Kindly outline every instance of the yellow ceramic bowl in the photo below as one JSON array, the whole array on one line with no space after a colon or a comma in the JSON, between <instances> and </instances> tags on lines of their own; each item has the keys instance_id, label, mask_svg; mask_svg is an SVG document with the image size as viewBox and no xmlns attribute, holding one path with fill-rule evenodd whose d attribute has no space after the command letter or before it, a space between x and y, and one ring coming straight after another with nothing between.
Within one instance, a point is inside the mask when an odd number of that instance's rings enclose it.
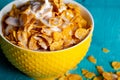
<instances>
[{"instance_id":1,"label":"yellow ceramic bowl","mask_svg":"<svg viewBox=\"0 0 120 80\"><path fill-rule=\"evenodd\" d=\"M16 4L18 6L25 3L28 0L17 0L12 2L3 8L0 13L0 42L1 48L3 51L3 52L10 62L17 68L21 71L28 75L29 76L35 78L41 78L39 79L43 80L43 78L47 78L49 80L48 78L55 77L56 77L65 73L69 70L73 69L83 58L86 54L89 48L91 41L92 34L93 32L94 24L93 19L91 15L88 10L81 5L76 2L72 0L65 0L65 3L69 3L68 2L76 4L81 8L81 13L84 18L88 21L91 26L92 24L92 29L89 34L83 41L78 44L74 46L63 50L55 51L45 51L47 52L39 51L34 51L26 49L24 49L15 45L11 43L3 36L2 29L2 25L1 20L4 14L5 15L10 10L13 4Z\"/></svg>"}]
</instances>

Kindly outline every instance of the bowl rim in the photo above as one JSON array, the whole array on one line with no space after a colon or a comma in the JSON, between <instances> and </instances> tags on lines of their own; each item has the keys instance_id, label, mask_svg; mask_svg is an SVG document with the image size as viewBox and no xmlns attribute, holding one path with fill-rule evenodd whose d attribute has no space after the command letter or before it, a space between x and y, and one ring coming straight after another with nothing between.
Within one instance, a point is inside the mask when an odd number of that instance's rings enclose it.
<instances>
[{"instance_id":1,"label":"bowl rim","mask_svg":"<svg viewBox=\"0 0 120 80\"><path fill-rule=\"evenodd\" d=\"M66 0L66 2L71 3L78 5L79 7L82 8L83 10L86 11L90 18L91 20L92 29L90 30L89 34L85 38L77 44L73 46L66 48L65 49L57 50L56 51L37 51L37 50L35 51L35 50L30 50L30 49L22 48L22 47L18 46L10 42L9 40L6 39L3 35L2 32L0 34L1 37L2 37L5 41L12 45L12 46L17 47L18 49L20 49L20 50L24 50L24 51L37 52L37 53L44 53L45 55L47 53L51 54L51 53L56 53L56 52L64 52L65 51L76 47L76 46L80 45L89 38L89 36L91 36L91 34L93 33L93 30L94 30L94 20L92 15L89 10L81 4L80 3L73 0ZM1 18L4 16L1 16L1 12L5 10L7 6L9 6L17 3L17 2L19 2L19 1L24 1L24 0L15 0L9 3L1 9L1 11L0 11L0 16ZM2 27L2 23L0 22L0 27ZM25 0L25 2L29 1L29 0ZM2 21L2 19L0 19L0 21ZM22 5L22 4L21 4ZM1 31L2 31L2 30Z\"/></svg>"}]
</instances>

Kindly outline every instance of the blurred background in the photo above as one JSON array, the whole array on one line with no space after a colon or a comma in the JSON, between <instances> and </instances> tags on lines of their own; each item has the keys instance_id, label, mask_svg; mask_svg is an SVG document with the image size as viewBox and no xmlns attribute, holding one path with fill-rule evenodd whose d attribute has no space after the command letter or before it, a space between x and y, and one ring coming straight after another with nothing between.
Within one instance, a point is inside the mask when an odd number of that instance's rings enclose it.
<instances>
[{"instance_id":1,"label":"blurred background","mask_svg":"<svg viewBox=\"0 0 120 80\"><path fill-rule=\"evenodd\" d=\"M79 74L82 76L81 71L81 69L86 69L97 74L98 75L96 68L97 65L103 66L104 70L110 72L115 72L111 66L111 62L114 61L120 61L120 0L75 0L83 5L90 11L93 16L95 22L95 26L93 36L92 42L89 50L87 54L83 60L78 64L76 69L70 71L70 73L74 73ZM0 51L0 80L33 80L21 72L9 63L5 57L4 56L1 50ZM87 59L88 55L89 56L92 55L97 59L97 64L90 63ZM7 4L14 0L0 0L0 10ZM102 48L106 48L110 50L110 52L106 54L102 52ZM86 80L85 77L84 80Z\"/></svg>"}]
</instances>

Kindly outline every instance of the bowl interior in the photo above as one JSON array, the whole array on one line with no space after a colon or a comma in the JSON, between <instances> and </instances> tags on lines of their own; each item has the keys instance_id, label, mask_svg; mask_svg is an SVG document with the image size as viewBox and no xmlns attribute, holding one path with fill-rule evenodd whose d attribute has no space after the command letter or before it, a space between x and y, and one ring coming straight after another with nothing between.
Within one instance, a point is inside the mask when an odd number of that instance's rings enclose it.
<instances>
[{"instance_id":1,"label":"bowl interior","mask_svg":"<svg viewBox=\"0 0 120 80\"><path fill-rule=\"evenodd\" d=\"M23 49L25 48L22 48L13 44L9 41L3 36L2 27L2 17L11 10L13 4L16 4L14 5L19 6L27 2L28 1L30 0L15 0L13 1L4 7L0 12L0 34L3 39L12 45L19 48ZM92 25L92 29L85 39L83 40L79 43L77 44L81 44L84 40L88 38L89 35L90 37L90 35L93 31L94 27L94 23L93 18L90 12L84 7L80 4L76 2L73 0L64 0L64 3L70 3L77 4L81 9L81 15L88 21L88 25ZM69 49L68 47L67 49ZM32 51L32 50L31 49L31 51ZM59 50L58 49L58 51L59 51Z\"/></svg>"}]
</instances>

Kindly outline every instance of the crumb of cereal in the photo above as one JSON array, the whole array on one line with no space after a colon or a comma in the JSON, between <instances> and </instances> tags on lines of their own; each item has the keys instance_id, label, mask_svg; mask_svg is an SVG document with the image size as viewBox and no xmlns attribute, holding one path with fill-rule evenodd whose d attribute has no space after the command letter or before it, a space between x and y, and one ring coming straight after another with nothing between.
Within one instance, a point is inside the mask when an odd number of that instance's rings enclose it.
<instances>
[{"instance_id":1,"label":"crumb of cereal","mask_svg":"<svg viewBox=\"0 0 120 80\"><path fill-rule=\"evenodd\" d=\"M97 61L96 60L94 57L95 56L89 56L88 59L89 61L95 64L96 64Z\"/></svg>"},{"instance_id":2,"label":"crumb of cereal","mask_svg":"<svg viewBox=\"0 0 120 80\"><path fill-rule=\"evenodd\" d=\"M106 48L102 48L102 51L105 53L109 53L111 51Z\"/></svg>"},{"instance_id":3,"label":"crumb of cereal","mask_svg":"<svg viewBox=\"0 0 120 80\"><path fill-rule=\"evenodd\" d=\"M88 70L82 69L82 73L84 76L87 72L88 74Z\"/></svg>"},{"instance_id":4,"label":"crumb of cereal","mask_svg":"<svg viewBox=\"0 0 120 80\"><path fill-rule=\"evenodd\" d=\"M105 78L107 80L112 80L112 73L107 72L103 72L102 74L103 78Z\"/></svg>"},{"instance_id":5,"label":"crumb of cereal","mask_svg":"<svg viewBox=\"0 0 120 80\"><path fill-rule=\"evenodd\" d=\"M102 66L96 66L98 72L101 74L105 71L104 70Z\"/></svg>"},{"instance_id":6,"label":"crumb of cereal","mask_svg":"<svg viewBox=\"0 0 120 80\"><path fill-rule=\"evenodd\" d=\"M84 76L89 79L93 78L95 75L94 73L90 72L89 72L84 75Z\"/></svg>"},{"instance_id":7,"label":"crumb of cereal","mask_svg":"<svg viewBox=\"0 0 120 80\"><path fill-rule=\"evenodd\" d=\"M95 73L91 72L90 72L87 70L83 69L82 72L82 74L88 79L92 79L95 75L96 77Z\"/></svg>"},{"instance_id":8,"label":"crumb of cereal","mask_svg":"<svg viewBox=\"0 0 120 80\"><path fill-rule=\"evenodd\" d=\"M116 70L120 69L120 62L114 61L112 63L112 67Z\"/></svg>"}]
</instances>

